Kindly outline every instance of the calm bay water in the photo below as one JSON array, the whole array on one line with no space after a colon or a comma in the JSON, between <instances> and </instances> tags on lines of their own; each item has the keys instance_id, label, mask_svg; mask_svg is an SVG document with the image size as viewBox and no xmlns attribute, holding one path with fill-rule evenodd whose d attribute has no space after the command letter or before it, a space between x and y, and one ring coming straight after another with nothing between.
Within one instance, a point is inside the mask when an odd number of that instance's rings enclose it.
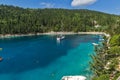
<instances>
[{"instance_id":1,"label":"calm bay water","mask_svg":"<svg viewBox=\"0 0 120 80\"><path fill-rule=\"evenodd\" d=\"M87 77L88 78L92 75L91 71L89 69L89 61L91 61L90 55L94 53L94 45L93 47L92 43L99 43L99 40L100 36L98 35L66 35L64 40L60 41L62 42L57 42L56 40L56 36L49 36L44 35L40 36L34 36L24 37L14 38L4 39L0 39L0 47L4 49L1 51L0 52L0 56L1 56L5 59L1 62L0 63L0 80L60 80L62 76L71 75L82 75Z\"/></svg>"}]
</instances>

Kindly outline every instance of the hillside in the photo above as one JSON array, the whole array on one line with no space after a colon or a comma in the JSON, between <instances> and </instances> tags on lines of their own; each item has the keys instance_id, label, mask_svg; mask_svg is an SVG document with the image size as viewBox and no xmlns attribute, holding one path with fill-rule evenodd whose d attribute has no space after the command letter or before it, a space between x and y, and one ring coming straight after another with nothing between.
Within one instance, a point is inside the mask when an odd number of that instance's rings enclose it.
<instances>
[{"instance_id":1,"label":"hillside","mask_svg":"<svg viewBox=\"0 0 120 80\"><path fill-rule=\"evenodd\" d=\"M111 30L116 30L120 31L117 28L119 23L120 26L120 16L108 14L96 11L86 10L82 9L78 10L58 9L26 9L18 7L4 5L0 5L0 34L16 34L37 33L41 33L51 31L72 31L76 32L85 31L83 32L90 31L107 31L113 33ZM98 26L98 28L93 27L95 26Z\"/></svg>"}]
</instances>

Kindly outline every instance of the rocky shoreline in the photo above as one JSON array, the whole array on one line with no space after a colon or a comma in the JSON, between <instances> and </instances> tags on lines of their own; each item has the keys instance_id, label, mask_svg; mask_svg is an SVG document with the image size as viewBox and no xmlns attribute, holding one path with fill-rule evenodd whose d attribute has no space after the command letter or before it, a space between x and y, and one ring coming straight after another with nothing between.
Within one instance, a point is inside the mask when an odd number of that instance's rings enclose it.
<instances>
[{"instance_id":1,"label":"rocky shoreline","mask_svg":"<svg viewBox=\"0 0 120 80\"><path fill-rule=\"evenodd\" d=\"M22 34L0 34L0 38L10 38L19 37L28 36L41 35L57 35L61 34L66 35L79 34L93 34L102 35L109 36L109 35L103 32L76 32L78 33L72 32L56 32L50 31L52 32L42 33L36 33Z\"/></svg>"}]
</instances>

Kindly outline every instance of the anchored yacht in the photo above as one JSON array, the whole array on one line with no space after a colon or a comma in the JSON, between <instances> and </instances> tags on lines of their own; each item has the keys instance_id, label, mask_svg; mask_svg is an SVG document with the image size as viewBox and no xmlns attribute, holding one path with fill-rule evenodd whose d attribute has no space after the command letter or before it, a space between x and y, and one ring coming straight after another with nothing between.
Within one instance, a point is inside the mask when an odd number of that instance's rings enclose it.
<instances>
[{"instance_id":1,"label":"anchored yacht","mask_svg":"<svg viewBox=\"0 0 120 80\"><path fill-rule=\"evenodd\" d=\"M84 76L63 76L61 80L85 80L88 79Z\"/></svg>"},{"instance_id":2,"label":"anchored yacht","mask_svg":"<svg viewBox=\"0 0 120 80\"><path fill-rule=\"evenodd\" d=\"M65 38L65 36L61 35L56 38L57 40L58 41L59 41Z\"/></svg>"}]
</instances>

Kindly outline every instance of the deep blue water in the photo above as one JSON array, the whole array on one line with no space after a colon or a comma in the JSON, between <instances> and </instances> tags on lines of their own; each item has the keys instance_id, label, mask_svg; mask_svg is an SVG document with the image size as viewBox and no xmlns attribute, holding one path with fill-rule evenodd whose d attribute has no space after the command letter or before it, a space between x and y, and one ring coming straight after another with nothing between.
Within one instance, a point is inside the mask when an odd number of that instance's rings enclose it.
<instances>
[{"instance_id":1,"label":"deep blue water","mask_svg":"<svg viewBox=\"0 0 120 80\"><path fill-rule=\"evenodd\" d=\"M53 36L44 35L40 36L33 36L23 37L4 39L0 39L0 47L4 49L1 51L0 52L0 56L2 56L4 58L2 62L0 62L0 80L60 80L62 76L71 75L83 75L89 78L92 74L90 70L89 69L89 61L91 61L90 55L94 53L94 48L92 44L93 43L99 43L99 40L100 36L98 35L66 35L64 40L60 41L62 42L57 42L56 40L56 36Z\"/></svg>"}]
</instances>

